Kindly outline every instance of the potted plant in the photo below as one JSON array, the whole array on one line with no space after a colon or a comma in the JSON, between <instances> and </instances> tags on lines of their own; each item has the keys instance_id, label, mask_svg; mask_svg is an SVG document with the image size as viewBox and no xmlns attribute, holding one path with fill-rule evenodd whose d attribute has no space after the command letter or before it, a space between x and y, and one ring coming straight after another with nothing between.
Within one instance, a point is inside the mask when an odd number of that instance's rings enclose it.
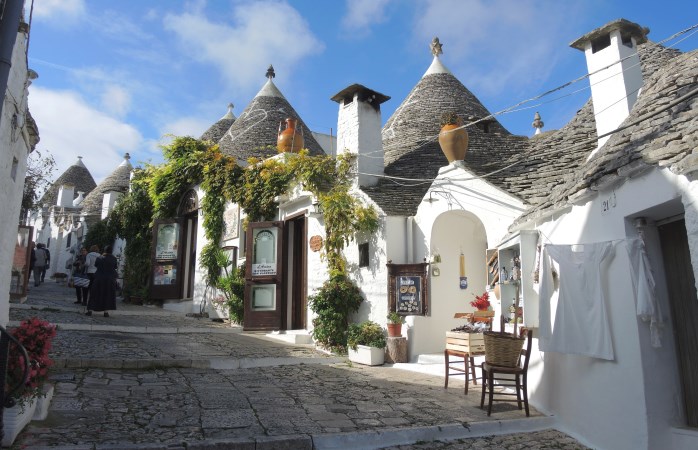
<instances>
[{"instance_id":1,"label":"potted plant","mask_svg":"<svg viewBox=\"0 0 698 450\"><path fill-rule=\"evenodd\" d=\"M29 375L24 379L26 364L25 355L17 344L12 342L9 349L9 356L7 370L6 386L22 386L18 389L10 392L6 392L14 406L5 409L3 419L3 434L2 446L9 446L24 427L34 417L40 420L45 419L48 408L48 402L53 393L53 387L47 384L49 368L54 364L48 354L56 333L56 327L48 322L35 317L21 321L19 326L11 331L12 335L26 351L29 363Z\"/></svg>"},{"instance_id":2,"label":"potted plant","mask_svg":"<svg viewBox=\"0 0 698 450\"><path fill-rule=\"evenodd\" d=\"M388 337L402 337L401 329L402 325L405 321L404 316L401 315L394 311L387 315L388 322L387 326L388 330Z\"/></svg>"},{"instance_id":3,"label":"potted plant","mask_svg":"<svg viewBox=\"0 0 698 450\"><path fill-rule=\"evenodd\" d=\"M442 113L440 122L441 130L438 137L438 141L441 148L449 163L462 160L464 159L468 145L468 133L462 126L462 119L454 112L451 111Z\"/></svg>"},{"instance_id":4,"label":"potted plant","mask_svg":"<svg viewBox=\"0 0 698 450\"><path fill-rule=\"evenodd\" d=\"M347 338L349 359L354 362L367 365L383 365L386 342L384 331L380 325L371 321L364 321L364 322L349 325Z\"/></svg>"}]
</instances>

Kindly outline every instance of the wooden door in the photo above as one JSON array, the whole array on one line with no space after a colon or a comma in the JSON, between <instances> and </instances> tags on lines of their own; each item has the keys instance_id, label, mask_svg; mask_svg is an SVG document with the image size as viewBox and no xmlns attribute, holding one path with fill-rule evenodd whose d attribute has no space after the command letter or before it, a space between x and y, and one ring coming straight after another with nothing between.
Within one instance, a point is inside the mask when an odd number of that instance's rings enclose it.
<instances>
[{"instance_id":1,"label":"wooden door","mask_svg":"<svg viewBox=\"0 0 698 450\"><path fill-rule=\"evenodd\" d=\"M283 270L283 222L259 222L247 224L247 257L245 279L244 319L243 330L263 330L268 331L281 329L283 305L282 296Z\"/></svg>"},{"instance_id":2,"label":"wooden door","mask_svg":"<svg viewBox=\"0 0 698 450\"><path fill-rule=\"evenodd\" d=\"M658 227L669 292L669 300L676 344L679 374L683 391L684 409L688 427L698 427L698 369L698 328L695 324L695 320L698 316L698 306L693 269L690 259L686 229L684 220L679 220Z\"/></svg>"}]
</instances>

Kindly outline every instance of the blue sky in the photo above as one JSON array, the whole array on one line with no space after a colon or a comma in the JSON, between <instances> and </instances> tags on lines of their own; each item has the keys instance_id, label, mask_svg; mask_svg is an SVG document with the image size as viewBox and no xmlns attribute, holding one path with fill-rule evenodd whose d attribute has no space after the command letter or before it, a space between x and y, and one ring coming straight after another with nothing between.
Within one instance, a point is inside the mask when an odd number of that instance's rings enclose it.
<instances>
[{"instance_id":1,"label":"blue sky","mask_svg":"<svg viewBox=\"0 0 698 450\"><path fill-rule=\"evenodd\" d=\"M267 80L263 77L270 63L276 70L275 83L313 132L336 133L338 105L329 98L350 84L360 83L392 98L381 106L384 124L428 68L432 59L428 46L435 35L443 42L442 61L462 83L472 91L491 112L499 111L586 74L584 54L569 47L570 41L616 18L625 18L650 28L649 39L658 42L698 22L698 2L683 1L611 0L225 0L35 0L29 49L29 64L39 75L30 88L29 105L40 131L39 149L49 151L58 163L56 178L80 156L98 183L109 174L129 151L133 163L162 161L159 145L167 142L167 134L198 136L226 113L228 103L234 103L237 117ZM562 127L589 97L588 84L585 80L545 100L524 105L521 110L497 117L512 133L530 135L534 112L539 110L547 130ZM669 42L685 52L698 48L698 33Z\"/></svg>"}]
</instances>

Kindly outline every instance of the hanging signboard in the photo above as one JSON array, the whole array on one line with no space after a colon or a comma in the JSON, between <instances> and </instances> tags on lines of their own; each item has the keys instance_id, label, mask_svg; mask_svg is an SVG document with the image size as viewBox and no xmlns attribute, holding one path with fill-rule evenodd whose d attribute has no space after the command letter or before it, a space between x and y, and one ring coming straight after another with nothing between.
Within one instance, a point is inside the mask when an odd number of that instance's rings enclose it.
<instances>
[{"instance_id":1,"label":"hanging signboard","mask_svg":"<svg viewBox=\"0 0 698 450\"><path fill-rule=\"evenodd\" d=\"M396 264L388 263L389 293L390 311L395 311L401 315L426 315L428 312L428 287L426 282L427 278L427 263L410 264Z\"/></svg>"}]
</instances>

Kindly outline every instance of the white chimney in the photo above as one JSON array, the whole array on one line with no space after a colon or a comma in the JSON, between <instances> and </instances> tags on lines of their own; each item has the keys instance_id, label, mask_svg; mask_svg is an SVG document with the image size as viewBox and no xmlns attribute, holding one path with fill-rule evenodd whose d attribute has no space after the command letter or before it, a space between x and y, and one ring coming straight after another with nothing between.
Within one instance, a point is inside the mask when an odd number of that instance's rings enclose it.
<instances>
[{"instance_id":1,"label":"white chimney","mask_svg":"<svg viewBox=\"0 0 698 450\"><path fill-rule=\"evenodd\" d=\"M56 205L62 207L73 207L74 189L74 185L67 183L60 186L58 193Z\"/></svg>"},{"instance_id":2,"label":"white chimney","mask_svg":"<svg viewBox=\"0 0 698 450\"><path fill-rule=\"evenodd\" d=\"M601 136L616 129L628 116L638 96L643 83L642 70L637 52L637 46L647 41L646 36L650 30L625 19L618 19L586 34L569 45L585 52L591 88L597 135ZM603 146L610 136L599 138L597 150Z\"/></svg>"},{"instance_id":3,"label":"white chimney","mask_svg":"<svg viewBox=\"0 0 698 450\"><path fill-rule=\"evenodd\" d=\"M364 186L375 185L384 171L384 153L382 144L380 104L391 98L358 84L354 84L346 88L331 98L333 100L339 103L339 108L337 132L337 156L346 153L357 155L356 169L359 173L357 178L358 186Z\"/></svg>"},{"instance_id":4,"label":"white chimney","mask_svg":"<svg viewBox=\"0 0 698 450\"><path fill-rule=\"evenodd\" d=\"M115 204L121 195L121 193L116 191L108 191L104 193L103 198L101 214L101 220L105 219L113 208Z\"/></svg>"}]
</instances>

